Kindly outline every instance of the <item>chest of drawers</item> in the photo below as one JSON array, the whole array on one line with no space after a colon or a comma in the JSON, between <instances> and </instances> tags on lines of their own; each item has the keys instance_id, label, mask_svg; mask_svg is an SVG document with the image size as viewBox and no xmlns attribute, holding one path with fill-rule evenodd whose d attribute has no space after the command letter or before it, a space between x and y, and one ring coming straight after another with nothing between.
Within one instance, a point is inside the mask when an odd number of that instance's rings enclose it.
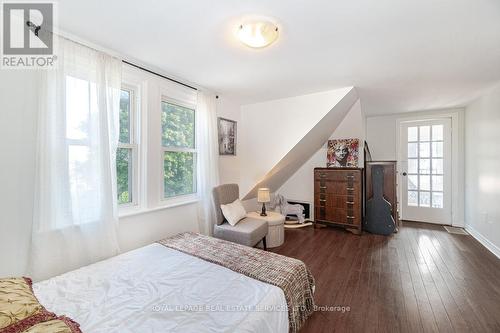
<instances>
[{"instance_id":1,"label":"chest of drawers","mask_svg":"<svg viewBox=\"0 0 500 333\"><path fill-rule=\"evenodd\" d=\"M361 168L314 168L314 201L315 223L326 225L341 226L356 234L360 234L362 225L363 189L363 173Z\"/></svg>"}]
</instances>

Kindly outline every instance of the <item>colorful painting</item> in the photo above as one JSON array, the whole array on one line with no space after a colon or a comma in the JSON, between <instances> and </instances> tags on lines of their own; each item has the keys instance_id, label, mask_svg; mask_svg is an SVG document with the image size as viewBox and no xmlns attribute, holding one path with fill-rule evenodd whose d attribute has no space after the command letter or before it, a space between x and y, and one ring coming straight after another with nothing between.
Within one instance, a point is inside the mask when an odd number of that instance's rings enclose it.
<instances>
[{"instance_id":1,"label":"colorful painting","mask_svg":"<svg viewBox=\"0 0 500 333\"><path fill-rule=\"evenodd\" d=\"M359 139L336 139L334 140L328 140L327 161L327 167L358 167L359 147Z\"/></svg>"}]
</instances>

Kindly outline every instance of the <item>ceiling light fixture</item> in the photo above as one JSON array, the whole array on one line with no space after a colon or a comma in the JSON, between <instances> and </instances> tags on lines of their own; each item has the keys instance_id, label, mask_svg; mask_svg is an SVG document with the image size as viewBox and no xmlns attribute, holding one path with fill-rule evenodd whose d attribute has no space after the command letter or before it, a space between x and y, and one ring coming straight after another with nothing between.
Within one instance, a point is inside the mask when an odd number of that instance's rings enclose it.
<instances>
[{"instance_id":1,"label":"ceiling light fixture","mask_svg":"<svg viewBox=\"0 0 500 333\"><path fill-rule=\"evenodd\" d=\"M241 24L238 30L237 35L240 41L246 45L253 48L262 48L267 46L273 43L278 37L279 33L277 25L269 21L258 20L260 21L251 21Z\"/></svg>"}]
</instances>

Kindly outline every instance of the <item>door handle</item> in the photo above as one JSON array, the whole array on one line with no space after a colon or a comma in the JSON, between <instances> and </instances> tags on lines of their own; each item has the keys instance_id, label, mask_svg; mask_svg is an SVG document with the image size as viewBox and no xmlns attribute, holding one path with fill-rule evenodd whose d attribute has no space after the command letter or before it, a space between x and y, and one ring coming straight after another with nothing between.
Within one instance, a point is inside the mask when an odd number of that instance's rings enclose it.
<instances>
[{"instance_id":1,"label":"door handle","mask_svg":"<svg viewBox=\"0 0 500 333\"><path fill-rule=\"evenodd\" d=\"M407 172L403 172L402 174L403 176L407 176Z\"/></svg>"}]
</instances>

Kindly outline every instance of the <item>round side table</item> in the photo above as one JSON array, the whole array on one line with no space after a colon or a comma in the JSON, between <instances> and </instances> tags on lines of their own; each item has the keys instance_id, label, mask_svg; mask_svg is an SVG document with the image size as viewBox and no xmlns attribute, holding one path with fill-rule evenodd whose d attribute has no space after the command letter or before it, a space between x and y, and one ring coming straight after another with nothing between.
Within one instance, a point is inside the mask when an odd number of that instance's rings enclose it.
<instances>
[{"instance_id":1,"label":"round side table","mask_svg":"<svg viewBox=\"0 0 500 333\"><path fill-rule=\"evenodd\" d=\"M269 229L268 234L266 237L266 244L268 248L272 248L280 246L284 243L284 230L285 216L282 215L276 212L268 211L266 216L260 216L260 213L256 212L251 212L247 214L247 217L252 218L264 220L268 222Z\"/></svg>"}]
</instances>

